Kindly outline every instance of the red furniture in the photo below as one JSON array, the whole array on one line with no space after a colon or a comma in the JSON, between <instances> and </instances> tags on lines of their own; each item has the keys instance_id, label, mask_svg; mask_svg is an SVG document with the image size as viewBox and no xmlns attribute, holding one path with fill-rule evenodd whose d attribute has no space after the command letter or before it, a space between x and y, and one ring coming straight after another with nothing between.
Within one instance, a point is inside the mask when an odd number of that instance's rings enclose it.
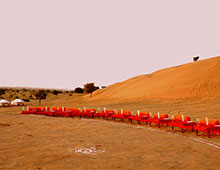
<instances>
[{"instance_id":1,"label":"red furniture","mask_svg":"<svg viewBox=\"0 0 220 170\"><path fill-rule=\"evenodd\" d=\"M148 119L149 124L151 127L152 123L157 124L160 129L161 125L162 124L168 125L168 124L171 120L169 118L168 114L162 114L158 112L157 114L153 114L153 117Z\"/></svg>"},{"instance_id":2,"label":"red furniture","mask_svg":"<svg viewBox=\"0 0 220 170\"><path fill-rule=\"evenodd\" d=\"M67 111L69 112L69 116L72 117L80 117L80 110L76 108L68 108Z\"/></svg>"},{"instance_id":3,"label":"red furniture","mask_svg":"<svg viewBox=\"0 0 220 170\"><path fill-rule=\"evenodd\" d=\"M192 131L193 131L193 127L197 124L194 122L190 120L192 119L188 116L180 115L174 115L173 119L169 122L169 124L172 128L173 131L174 129L174 127L178 127L181 128L182 133L184 133L184 129L188 129Z\"/></svg>"},{"instance_id":4,"label":"red furniture","mask_svg":"<svg viewBox=\"0 0 220 170\"><path fill-rule=\"evenodd\" d=\"M50 108L48 107L44 107L40 108L36 108L36 114L39 115L49 115L50 113Z\"/></svg>"},{"instance_id":5,"label":"red furniture","mask_svg":"<svg viewBox=\"0 0 220 170\"><path fill-rule=\"evenodd\" d=\"M116 113L118 114L114 114L111 116L110 117L115 120L120 119L121 121L125 121L124 120L129 118L130 115L131 117L131 112L129 111L124 111L122 108L121 110Z\"/></svg>"},{"instance_id":6,"label":"red furniture","mask_svg":"<svg viewBox=\"0 0 220 170\"><path fill-rule=\"evenodd\" d=\"M80 116L81 117L87 118L85 117L90 118L94 118L95 113L96 115L96 110L94 109L87 109L85 108L81 111Z\"/></svg>"},{"instance_id":7,"label":"red furniture","mask_svg":"<svg viewBox=\"0 0 220 170\"><path fill-rule=\"evenodd\" d=\"M36 108L27 107L27 110L26 111L22 111L21 114L37 114L35 113L41 111L41 108L40 107Z\"/></svg>"},{"instance_id":8,"label":"red furniture","mask_svg":"<svg viewBox=\"0 0 220 170\"><path fill-rule=\"evenodd\" d=\"M21 114L34 114L34 111L22 111Z\"/></svg>"},{"instance_id":9,"label":"red furniture","mask_svg":"<svg viewBox=\"0 0 220 170\"><path fill-rule=\"evenodd\" d=\"M53 109L51 110L55 111L54 114L54 116L59 117L69 117L69 115L68 110L67 112L65 107L61 107L57 108L58 107L53 107Z\"/></svg>"},{"instance_id":10,"label":"red furniture","mask_svg":"<svg viewBox=\"0 0 220 170\"><path fill-rule=\"evenodd\" d=\"M149 118L150 117L148 112L143 112L137 111L136 115L129 116L128 119L131 123L134 121L135 121L139 124L141 124L141 122L147 123Z\"/></svg>"},{"instance_id":11,"label":"red furniture","mask_svg":"<svg viewBox=\"0 0 220 170\"><path fill-rule=\"evenodd\" d=\"M220 134L220 124L218 120L214 119L205 118L201 118L198 124L199 125L194 126L194 130L196 131L196 135L198 135L199 132L203 132L207 133L207 135L210 139L210 135L213 134Z\"/></svg>"},{"instance_id":12,"label":"red furniture","mask_svg":"<svg viewBox=\"0 0 220 170\"><path fill-rule=\"evenodd\" d=\"M101 110L102 111L96 113L94 116L94 117L98 117L98 118L102 117L103 119L107 119L108 121L108 118L113 117L111 116L115 114L115 111L113 110L108 110L105 109Z\"/></svg>"}]
</instances>

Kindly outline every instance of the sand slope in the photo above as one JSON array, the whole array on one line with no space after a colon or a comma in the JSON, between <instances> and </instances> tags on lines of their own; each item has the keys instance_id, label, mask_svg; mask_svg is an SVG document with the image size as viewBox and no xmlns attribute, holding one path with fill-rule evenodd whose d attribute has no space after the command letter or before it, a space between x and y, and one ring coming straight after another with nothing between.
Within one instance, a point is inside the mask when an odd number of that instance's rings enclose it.
<instances>
[{"instance_id":1,"label":"sand slope","mask_svg":"<svg viewBox=\"0 0 220 170\"><path fill-rule=\"evenodd\" d=\"M145 75L141 75L127 80L122 82L111 85L104 89L99 90L94 93L92 98L95 99L151 99L153 98L158 99L167 99L190 98L200 97L205 98L216 98L220 96L220 57L215 57L208 59L199 61L186 64L157 71L151 74Z\"/></svg>"}]
</instances>

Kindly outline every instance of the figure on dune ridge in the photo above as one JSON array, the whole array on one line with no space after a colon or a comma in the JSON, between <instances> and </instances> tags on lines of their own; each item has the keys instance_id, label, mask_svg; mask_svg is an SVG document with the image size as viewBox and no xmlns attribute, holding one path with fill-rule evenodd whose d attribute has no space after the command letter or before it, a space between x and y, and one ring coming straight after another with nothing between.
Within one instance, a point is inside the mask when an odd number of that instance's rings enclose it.
<instances>
[{"instance_id":1,"label":"figure on dune ridge","mask_svg":"<svg viewBox=\"0 0 220 170\"><path fill-rule=\"evenodd\" d=\"M193 57L194 62L196 62L199 58L199 56L195 57Z\"/></svg>"}]
</instances>

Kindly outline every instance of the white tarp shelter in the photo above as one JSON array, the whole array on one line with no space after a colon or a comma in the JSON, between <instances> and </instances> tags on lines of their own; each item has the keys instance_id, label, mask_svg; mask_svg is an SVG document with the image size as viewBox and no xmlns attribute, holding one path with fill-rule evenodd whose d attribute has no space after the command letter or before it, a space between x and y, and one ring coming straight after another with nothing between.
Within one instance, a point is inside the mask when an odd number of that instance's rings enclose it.
<instances>
[{"instance_id":1,"label":"white tarp shelter","mask_svg":"<svg viewBox=\"0 0 220 170\"><path fill-rule=\"evenodd\" d=\"M25 102L21 99L16 99L11 102L12 105L16 105L19 106L24 105Z\"/></svg>"},{"instance_id":2,"label":"white tarp shelter","mask_svg":"<svg viewBox=\"0 0 220 170\"><path fill-rule=\"evenodd\" d=\"M10 102L4 99L1 99L0 102L0 106L10 106Z\"/></svg>"}]
</instances>

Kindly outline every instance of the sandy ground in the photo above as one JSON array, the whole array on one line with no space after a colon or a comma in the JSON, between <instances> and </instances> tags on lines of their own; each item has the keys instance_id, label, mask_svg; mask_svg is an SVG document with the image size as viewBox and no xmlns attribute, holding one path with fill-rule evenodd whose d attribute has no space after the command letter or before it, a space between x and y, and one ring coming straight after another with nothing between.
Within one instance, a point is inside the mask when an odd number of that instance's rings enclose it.
<instances>
[{"instance_id":1,"label":"sandy ground","mask_svg":"<svg viewBox=\"0 0 220 170\"><path fill-rule=\"evenodd\" d=\"M21 108L16 107L12 108L0 108L0 169L32 169L99 169L220 169L220 151L219 149L194 140L195 134L187 133L183 135L179 132L172 132L167 128L160 129L147 126L132 125L125 123L95 119L95 120L72 118L60 118L32 115L21 115L18 113ZM74 153L74 148L84 148L95 147L100 151L105 151L92 155L78 154ZM215 143L219 143L219 137L215 137L208 140Z\"/></svg>"},{"instance_id":2,"label":"sandy ground","mask_svg":"<svg viewBox=\"0 0 220 170\"><path fill-rule=\"evenodd\" d=\"M219 86L220 78L220 57L214 57L208 59L202 60L181 65L163 69L149 74L140 75L118 83L113 84L105 88L96 91L93 95L95 99L106 99L110 100L114 99L118 100L137 99L145 100L146 99L169 99L192 98L196 97L205 98L220 98L220 90Z\"/></svg>"}]
</instances>

